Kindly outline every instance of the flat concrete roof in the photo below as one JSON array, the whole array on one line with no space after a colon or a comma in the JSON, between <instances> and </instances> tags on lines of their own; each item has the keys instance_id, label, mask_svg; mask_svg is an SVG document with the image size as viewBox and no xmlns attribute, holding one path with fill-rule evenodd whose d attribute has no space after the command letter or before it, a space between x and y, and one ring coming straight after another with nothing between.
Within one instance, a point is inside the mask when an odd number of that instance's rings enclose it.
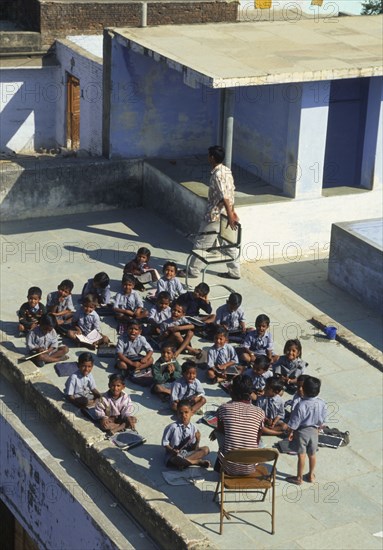
<instances>
[{"instance_id":1,"label":"flat concrete roof","mask_svg":"<svg viewBox=\"0 0 383 550\"><path fill-rule=\"evenodd\" d=\"M338 79L377 76L382 76L382 40L383 16L355 16L293 21L281 21L217 24L161 26L157 27L108 29L116 35L118 41L135 51L166 63L172 68L184 72L185 83L193 86L202 84L212 88L218 88Z\"/></svg>"}]
</instances>

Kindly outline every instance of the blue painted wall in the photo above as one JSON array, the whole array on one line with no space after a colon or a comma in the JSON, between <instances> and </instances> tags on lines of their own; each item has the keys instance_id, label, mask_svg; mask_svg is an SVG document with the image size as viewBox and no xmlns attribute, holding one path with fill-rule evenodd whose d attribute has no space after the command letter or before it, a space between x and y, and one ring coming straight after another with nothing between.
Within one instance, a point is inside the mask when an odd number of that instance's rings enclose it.
<instances>
[{"instance_id":1,"label":"blue painted wall","mask_svg":"<svg viewBox=\"0 0 383 550\"><path fill-rule=\"evenodd\" d=\"M253 87L244 87L236 89L235 116L233 155L235 162L269 183L283 189L285 160L287 145L288 127L290 107L292 103L301 102L300 89L296 84L263 86ZM299 109L297 115L299 124Z\"/></svg>"},{"instance_id":2,"label":"blue painted wall","mask_svg":"<svg viewBox=\"0 0 383 550\"><path fill-rule=\"evenodd\" d=\"M0 83L1 98L0 103L0 151L5 152L13 151L22 153L35 151L42 147L49 149L56 147L56 110L61 101L62 91L58 83L58 69L54 67L45 67L38 69L2 69Z\"/></svg>"},{"instance_id":3,"label":"blue painted wall","mask_svg":"<svg viewBox=\"0 0 383 550\"><path fill-rule=\"evenodd\" d=\"M218 109L218 92L212 90L207 93L203 88L194 89L183 84L183 74L170 68L164 63L155 61L151 58L134 52L113 40L112 53L112 75L111 122L110 139L112 156L125 156L129 158L144 157L169 157L174 158L204 153L209 145L216 140Z\"/></svg>"},{"instance_id":4,"label":"blue painted wall","mask_svg":"<svg viewBox=\"0 0 383 550\"><path fill-rule=\"evenodd\" d=\"M73 486L67 487L56 478L44 463L46 456L42 459L34 453L28 445L7 421L5 417L0 415L0 422L1 444L0 450L1 468L1 498L32 538L38 542L39 548L59 548L116 550L116 546L109 540L77 500ZM77 492L82 488L77 487Z\"/></svg>"}]
</instances>

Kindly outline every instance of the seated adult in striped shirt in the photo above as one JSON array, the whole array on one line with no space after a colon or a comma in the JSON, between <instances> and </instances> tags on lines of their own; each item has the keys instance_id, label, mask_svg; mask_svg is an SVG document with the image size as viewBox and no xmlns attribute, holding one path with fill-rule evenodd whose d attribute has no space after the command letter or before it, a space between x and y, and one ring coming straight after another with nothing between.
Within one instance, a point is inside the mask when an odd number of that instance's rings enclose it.
<instances>
[{"instance_id":1,"label":"seated adult in striped shirt","mask_svg":"<svg viewBox=\"0 0 383 550\"><path fill-rule=\"evenodd\" d=\"M212 440L218 439L219 446L218 459L218 465L216 464L215 469L219 468L223 458L226 453L234 449L253 448L257 448L261 436L265 415L261 408L251 404L252 383L250 378L244 375L240 375L234 378L231 391L232 401L231 401L220 406L217 411L218 423L217 429L211 433L210 438ZM255 469L256 465L248 465L229 462L225 471L230 475L250 475Z\"/></svg>"}]
</instances>

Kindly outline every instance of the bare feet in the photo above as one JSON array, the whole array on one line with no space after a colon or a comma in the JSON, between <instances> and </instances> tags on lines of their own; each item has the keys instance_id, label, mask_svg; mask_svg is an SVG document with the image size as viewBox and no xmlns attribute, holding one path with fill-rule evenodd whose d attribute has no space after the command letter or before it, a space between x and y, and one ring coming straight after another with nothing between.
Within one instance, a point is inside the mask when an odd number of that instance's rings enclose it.
<instances>
[{"instance_id":1,"label":"bare feet","mask_svg":"<svg viewBox=\"0 0 383 550\"><path fill-rule=\"evenodd\" d=\"M286 478L285 477L285 481L289 483L291 483L297 485L301 485L302 483L302 479L301 479L296 476L290 476Z\"/></svg>"},{"instance_id":2,"label":"bare feet","mask_svg":"<svg viewBox=\"0 0 383 550\"><path fill-rule=\"evenodd\" d=\"M315 483L316 479L316 478L315 474L307 474L303 476L304 481L308 482L309 483Z\"/></svg>"}]
</instances>

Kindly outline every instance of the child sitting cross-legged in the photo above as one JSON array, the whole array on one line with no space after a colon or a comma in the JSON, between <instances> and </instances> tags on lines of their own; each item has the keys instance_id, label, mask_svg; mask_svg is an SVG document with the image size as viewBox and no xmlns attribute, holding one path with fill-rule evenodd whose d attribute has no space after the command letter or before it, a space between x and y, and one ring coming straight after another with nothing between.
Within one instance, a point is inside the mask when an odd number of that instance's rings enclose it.
<instances>
[{"instance_id":1,"label":"child sitting cross-legged","mask_svg":"<svg viewBox=\"0 0 383 550\"><path fill-rule=\"evenodd\" d=\"M194 326L188 322L184 315L185 315L184 305L175 303L171 309L171 315L160 324L160 340L164 341L165 340L174 344L176 348L176 352L175 355L177 356L185 350L190 354L200 358L202 352L200 349L196 349L191 346L191 341L194 334Z\"/></svg>"},{"instance_id":2,"label":"child sitting cross-legged","mask_svg":"<svg viewBox=\"0 0 383 550\"><path fill-rule=\"evenodd\" d=\"M182 377L182 373L181 366L175 358L175 346L166 342L161 347L161 357L156 361L152 367L153 382L152 391L153 393L160 394L169 398L174 384L176 380Z\"/></svg>"},{"instance_id":3,"label":"child sitting cross-legged","mask_svg":"<svg viewBox=\"0 0 383 550\"><path fill-rule=\"evenodd\" d=\"M169 292L172 301L176 299L180 294L184 293L184 289L182 284L177 277L177 273L178 269L176 264L171 261L167 261L163 267L163 275L157 282L157 288L156 297L160 292L165 291Z\"/></svg>"},{"instance_id":4,"label":"child sitting cross-legged","mask_svg":"<svg viewBox=\"0 0 383 550\"><path fill-rule=\"evenodd\" d=\"M216 312L215 324L222 326L227 329L230 335L239 335L245 338L246 332L246 326L244 312L241 306L242 302L242 298L241 294L235 292L230 294L226 304L219 307Z\"/></svg>"},{"instance_id":5,"label":"child sitting cross-legged","mask_svg":"<svg viewBox=\"0 0 383 550\"><path fill-rule=\"evenodd\" d=\"M64 394L69 402L80 408L93 406L96 398L101 398L101 393L97 390L94 378L91 372L94 365L94 356L88 352L80 353L78 360L78 370L67 379L64 390Z\"/></svg>"},{"instance_id":6,"label":"child sitting cross-legged","mask_svg":"<svg viewBox=\"0 0 383 550\"><path fill-rule=\"evenodd\" d=\"M95 409L96 416L99 420L101 429L111 435L111 434L128 429L135 429L137 418L132 415L133 407L130 397L124 392L125 388L124 377L120 374L113 374L109 376L109 390L98 399Z\"/></svg>"},{"instance_id":7,"label":"child sitting cross-legged","mask_svg":"<svg viewBox=\"0 0 383 550\"><path fill-rule=\"evenodd\" d=\"M255 323L255 330L249 331L246 336L243 345L241 359L247 363L252 363L258 355L265 355L271 362L277 359L277 356L273 356L273 341L271 333L269 329L270 323L270 319L265 313L257 316Z\"/></svg>"},{"instance_id":8,"label":"child sitting cross-legged","mask_svg":"<svg viewBox=\"0 0 383 550\"><path fill-rule=\"evenodd\" d=\"M57 286L58 290L52 292L47 295L47 311L55 317L57 327L59 328L63 325L69 323L74 313L74 308L71 294L74 286L73 282L69 279L65 279Z\"/></svg>"},{"instance_id":9,"label":"child sitting cross-legged","mask_svg":"<svg viewBox=\"0 0 383 550\"><path fill-rule=\"evenodd\" d=\"M165 459L166 465L169 467L175 466L181 470L193 465L197 465L206 468L210 467L210 462L203 459L211 452L207 446L199 447L201 435L196 426L191 422L192 410L191 405L189 401L182 400L177 403L177 414L178 420L167 426L164 431L162 439L162 445L165 449L166 454Z\"/></svg>"},{"instance_id":10,"label":"child sitting cross-legged","mask_svg":"<svg viewBox=\"0 0 383 550\"><path fill-rule=\"evenodd\" d=\"M140 247L137 251L136 256L129 262L125 265L124 270L124 276L129 275L133 276L135 280L135 288L140 291L143 291L145 287L144 286L145 283L157 281L160 277L156 269L150 267L149 264L151 253L149 249L145 247Z\"/></svg>"},{"instance_id":11,"label":"child sitting cross-legged","mask_svg":"<svg viewBox=\"0 0 383 550\"><path fill-rule=\"evenodd\" d=\"M238 364L238 358L234 347L228 343L228 332L223 326L218 326L216 329L214 339L214 345L208 350L207 361L208 366L207 375L208 380L213 383L216 382L220 382L226 380L227 376L227 369L230 367Z\"/></svg>"},{"instance_id":12,"label":"child sitting cross-legged","mask_svg":"<svg viewBox=\"0 0 383 550\"><path fill-rule=\"evenodd\" d=\"M116 349L117 358L116 367L124 371L128 371L131 373L138 372L151 366L153 362L153 349L142 334L142 326L138 320L132 320L129 324L127 330L127 334L121 335L118 339Z\"/></svg>"},{"instance_id":13,"label":"child sitting cross-legged","mask_svg":"<svg viewBox=\"0 0 383 550\"><path fill-rule=\"evenodd\" d=\"M161 323L170 318L171 314L170 301L171 303L170 295L167 291L161 291L157 296L156 300L156 304L150 309L147 321L149 328L149 333L154 336L158 336L160 333L160 327Z\"/></svg>"},{"instance_id":14,"label":"child sitting cross-legged","mask_svg":"<svg viewBox=\"0 0 383 550\"><path fill-rule=\"evenodd\" d=\"M75 313L72 319L71 329L68 331L67 336L73 340L76 340L77 335L87 336L94 330L100 333L100 338L91 345L92 348L102 344L108 344L110 341L108 337L101 334L101 323L99 315L96 313L97 299L92 295L87 295L83 300L80 310Z\"/></svg>"},{"instance_id":15,"label":"child sitting cross-legged","mask_svg":"<svg viewBox=\"0 0 383 550\"><path fill-rule=\"evenodd\" d=\"M134 277L130 275L125 275L122 281L122 292L117 293L115 298L113 311L117 320L124 324L125 323L133 319L141 319L147 316L147 312L144 308L143 301L139 293L134 289L135 285L135 281Z\"/></svg>"},{"instance_id":16,"label":"child sitting cross-legged","mask_svg":"<svg viewBox=\"0 0 383 550\"><path fill-rule=\"evenodd\" d=\"M182 400L187 400L189 403L191 408L192 414L199 413L200 410L206 402L205 395L201 382L197 378L197 370L194 362L190 361L185 361L182 366L182 376L180 379L176 380L173 386L171 394L171 408L173 411L177 411L178 402Z\"/></svg>"},{"instance_id":17,"label":"child sitting cross-legged","mask_svg":"<svg viewBox=\"0 0 383 550\"><path fill-rule=\"evenodd\" d=\"M18 312L19 321L18 330L22 333L27 332L31 330L37 326L42 316L47 313L45 306L41 302L42 292L39 287L29 287L27 295L27 302L23 303L20 308Z\"/></svg>"},{"instance_id":18,"label":"child sitting cross-legged","mask_svg":"<svg viewBox=\"0 0 383 550\"><path fill-rule=\"evenodd\" d=\"M208 297L210 291L210 287L206 283L202 282L195 287L193 291L186 291L177 298L177 303L183 304L185 311L185 315L194 317L198 317L206 323L212 323L215 317L212 313L212 307ZM202 309L203 315L199 314Z\"/></svg>"},{"instance_id":19,"label":"child sitting cross-legged","mask_svg":"<svg viewBox=\"0 0 383 550\"><path fill-rule=\"evenodd\" d=\"M255 360L251 367L245 370L244 375L249 376L252 382L252 399L255 400L260 396L264 395L264 391L266 384L267 379L272 377L273 375L272 371L269 369L270 365L269 359L265 356L258 356Z\"/></svg>"},{"instance_id":20,"label":"child sitting cross-legged","mask_svg":"<svg viewBox=\"0 0 383 550\"><path fill-rule=\"evenodd\" d=\"M284 354L273 364L273 370L274 376L280 377L284 384L286 389L290 393L294 393L297 388L297 380L299 376L303 374L308 364L302 360L302 347L301 342L297 339L290 339L292 340L287 340L283 350Z\"/></svg>"},{"instance_id":21,"label":"child sitting cross-legged","mask_svg":"<svg viewBox=\"0 0 383 550\"><path fill-rule=\"evenodd\" d=\"M110 287L110 278L105 272L101 272L96 274L93 278L88 279L84 286L82 290L81 299L81 303L85 299L87 295L91 294L95 297L96 307L109 305L111 296Z\"/></svg>"},{"instance_id":22,"label":"child sitting cross-legged","mask_svg":"<svg viewBox=\"0 0 383 550\"><path fill-rule=\"evenodd\" d=\"M264 393L264 395L258 397L255 402L255 405L261 408L265 414L265 420L264 427L261 434L268 435L279 435L286 431L287 426L283 421L285 413L284 408L284 402L280 394L283 392L284 387L282 381L275 377L271 377L266 382Z\"/></svg>"},{"instance_id":23,"label":"child sitting cross-legged","mask_svg":"<svg viewBox=\"0 0 383 550\"><path fill-rule=\"evenodd\" d=\"M40 319L40 324L28 333L27 340L27 347L30 354L40 354L36 357L32 358L32 360L36 366L43 367L45 363L55 363L61 360L69 359L66 355L69 349L65 346L58 346L58 341L57 334L54 328L56 323L54 317L49 314L45 314Z\"/></svg>"}]
</instances>

